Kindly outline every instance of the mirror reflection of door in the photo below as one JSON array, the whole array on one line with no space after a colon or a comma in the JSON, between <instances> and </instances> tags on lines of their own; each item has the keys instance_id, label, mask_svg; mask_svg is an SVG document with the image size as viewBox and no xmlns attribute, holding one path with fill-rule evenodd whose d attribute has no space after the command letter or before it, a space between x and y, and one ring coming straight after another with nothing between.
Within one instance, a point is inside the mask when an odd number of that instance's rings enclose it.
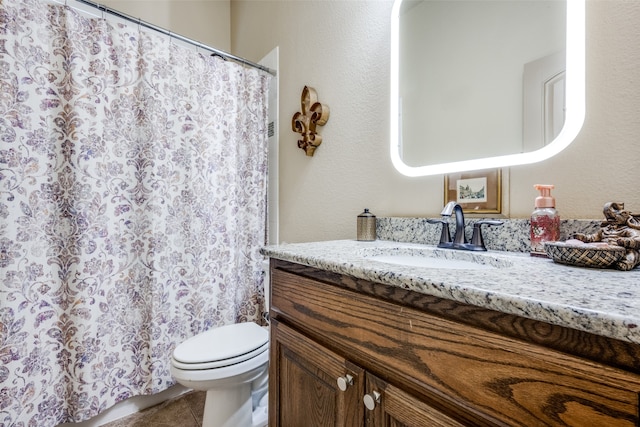
<instances>
[{"instance_id":1,"label":"mirror reflection of door","mask_svg":"<svg viewBox=\"0 0 640 427\"><path fill-rule=\"evenodd\" d=\"M524 99L523 110L523 138L525 151L534 151L550 143L560 133L565 121L565 52L561 52L525 64L523 79L523 95Z\"/></svg>"}]
</instances>

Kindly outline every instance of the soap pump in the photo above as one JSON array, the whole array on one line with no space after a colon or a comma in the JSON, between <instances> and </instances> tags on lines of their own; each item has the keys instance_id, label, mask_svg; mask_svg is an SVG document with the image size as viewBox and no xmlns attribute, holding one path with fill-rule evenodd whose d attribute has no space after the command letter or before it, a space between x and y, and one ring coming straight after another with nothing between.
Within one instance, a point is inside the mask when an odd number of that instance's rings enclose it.
<instances>
[{"instance_id":1,"label":"soap pump","mask_svg":"<svg viewBox=\"0 0 640 427\"><path fill-rule=\"evenodd\" d=\"M551 190L554 189L554 185L549 185L537 184L533 187L541 193L535 200L535 208L531 216L530 238L531 242L531 256L546 256L544 245L545 242L550 242L559 240L560 236L560 218L555 208L555 198L551 196Z\"/></svg>"}]
</instances>

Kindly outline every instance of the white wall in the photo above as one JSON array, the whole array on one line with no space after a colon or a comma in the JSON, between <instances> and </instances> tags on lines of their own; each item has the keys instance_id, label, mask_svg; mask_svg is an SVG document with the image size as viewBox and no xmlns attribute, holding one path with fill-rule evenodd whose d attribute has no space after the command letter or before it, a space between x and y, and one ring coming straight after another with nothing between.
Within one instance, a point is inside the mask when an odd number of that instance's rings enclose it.
<instances>
[{"instance_id":1,"label":"white wall","mask_svg":"<svg viewBox=\"0 0 640 427\"><path fill-rule=\"evenodd\" d=\"M227 52L230 50L230 0L92 0L95 2L106 6L133 17L171 31L175 33Z\"/></svg>"},{"instance_id":2,"label":"white wall","mask_svg":"<svg viewBox=\"0 0 640 427\"><path fill-rule=\"evenodd\" d=\"M397 173L391 164L388 153L389 119L389 20L392 0L208 0L139 1L107 0L104 4L189 37L257 61L276 46L280 46L280 240L290 242L350 238L355 238L355 217L366 206L379 216L437 216L443 204L443 177L407 178ZM553 183L561 215L565 218L600 219L602 205L609 200L624 201L628 209L640 213L640 71L640 33L636 30L640 17L640 2L636 0L587 0L587 115L584 127L574 144L554 158L540 164L510 168L509 190L511 217L529 217L535 195L534 183ZM300 94L305 84L318 90L320 101L330 105L331 116L326 126L320 128L324 142L311 159L296 147L297 135L290 130L290 119L300 108ZM230 21L224 21L225 8L229 8Z\"/></svg>"},{"instance_id":3,"label":"white wall","mask_svg":"<svg viewBox=\"0 0 640 427\"><path fill-rule=\"evenodd\" d=\"M280 239L288 242L355 237L356 217L366 206L378 215L425 214L431 198L442 202L442 177L411 180L403 177L394 170L388 156L389 20L392 2L385 1L233 1L232 5L232 51L249 58L258 58L275 45L280 46ZM327 124L319 129L324 141L313 157L307 157L296 145L297 135L291 131L291 118L300 108L300 95L305 84L317 89L320 101L329 105L331 114ZM406 191L419 197L406 198Z\"/></svg>"},{"instance_id":4,"label":"white wall","mask_svg":"<svg viewBox=\"0 0 640 427\"><path fill-rule=\"evenodd\" d=\"M392 1L319 0L297 1L233 0L231 4L232 52L253 60L258 59L276 45L280 45L280 216L281 240L289 242L355 238L355 217L366 206L379 216L437 216L443 205L443 177L409 178L401 176L393 169L388 155L389 21ZM640 71L640 33L636 30L640 17L640 2L633 0L587 0L587 115L584 127L574 144L554 158L540 164L510 168L510 212L512 217L529 217L536 193L532 186L536 183L553 183L561 215L565 218L600 219L603 203L612 200L624 201L628 209L640 213ZM326 126L320 129L324 142L311 159L296 147L297 135L290 130L290 117L300 109L299 98L305 84L317 89L320 100L331 107L331 116Z\"/></svg>"}]
</instances>

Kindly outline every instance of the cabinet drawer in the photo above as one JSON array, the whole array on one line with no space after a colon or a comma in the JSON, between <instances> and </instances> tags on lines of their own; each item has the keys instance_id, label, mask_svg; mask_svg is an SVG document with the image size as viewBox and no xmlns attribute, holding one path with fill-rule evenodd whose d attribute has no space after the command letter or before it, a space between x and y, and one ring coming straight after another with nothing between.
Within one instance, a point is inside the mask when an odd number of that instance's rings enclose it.
<instances>
[{"instance_id":1,"label":"cabinet drawer","mask_svg":"<svg viewBox=\"0 0 640 427\"><path fill-rule=\"evenodd\" d=\"M478 425L510 425L637 426L640 381L636 375L596 363L441 318L425 312L275 269L272 273L272 311L274 316L292 324L322 344L342 354L374 374L428 401L430 405L461 420Z\"/></svg>"}]
</instances>

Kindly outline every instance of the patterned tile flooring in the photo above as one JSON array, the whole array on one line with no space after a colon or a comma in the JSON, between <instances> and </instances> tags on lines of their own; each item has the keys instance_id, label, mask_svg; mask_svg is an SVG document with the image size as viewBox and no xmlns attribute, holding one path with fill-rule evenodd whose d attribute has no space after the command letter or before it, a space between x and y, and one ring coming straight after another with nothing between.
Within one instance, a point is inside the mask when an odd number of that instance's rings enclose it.
<instances>
[{"instance_id":1,"label":"patterned tile flooring","mask_svg":"<svg viewBox=\"0 0 640 427\"><path fill-rule=\"evenodd\" d=\"M162 403L126 417L104 424L103 427L201 427L205 400L206 392L202 391L192 391L173 399Z\"/></svg>"}]
</instances>

